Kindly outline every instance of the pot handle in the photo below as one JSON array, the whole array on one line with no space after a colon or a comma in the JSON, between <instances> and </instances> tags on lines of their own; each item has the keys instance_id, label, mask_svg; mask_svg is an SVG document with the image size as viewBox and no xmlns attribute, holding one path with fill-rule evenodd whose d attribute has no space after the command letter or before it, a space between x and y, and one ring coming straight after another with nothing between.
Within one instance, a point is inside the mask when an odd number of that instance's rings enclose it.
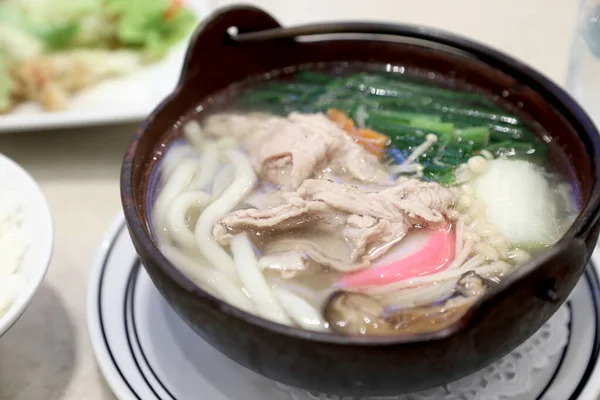
<instances>
[{"instance_id":1,"label":"pot handle","mask_svg":"<svg viewBox=\"0 0 600 400\"><path fill-rule=\"evenodd\" d=\"M236 35L242 35L253 32L268 31L282 27L272 16L258 8L246 5L239 5L227 7L219 8L203 21L196 29L191 39L185 58L183 69L180 80L180 84L197 76L200 68L212 59L217 59L235 44L231 39L233 36L230 28L235 28Z\"/></svg>"}]
</instances>

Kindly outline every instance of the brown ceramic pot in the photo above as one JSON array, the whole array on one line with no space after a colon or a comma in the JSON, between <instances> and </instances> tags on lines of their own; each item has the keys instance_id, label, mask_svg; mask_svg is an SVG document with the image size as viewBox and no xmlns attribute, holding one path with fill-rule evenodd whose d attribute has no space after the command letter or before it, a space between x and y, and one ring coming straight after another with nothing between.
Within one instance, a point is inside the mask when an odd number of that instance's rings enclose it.
<instances>
[{"instance_id":1,"label":"brown ceramic pot","mask_svg":"<svg viewBox=\"0 0 600 400\"><path fill-rule=\"evenodd\" d=\"M391 395L425 389L453 381L481 369L519 346L546 322L567 297L580 277L598 239L600 146L597 130L583 111L564 91L537 72L510 57L461 37L421 27L364 23L336 23L284 29L269 15L256 8L241 6L219 10L202 23L192 40L178 87L147 119L135 134L127 151L122 168L121 189L123 207L133 243L150 277L173 308L199 335L224 354L247 368L276 381L313 391L347 395ZM570 162L561 168L571 177L581 199L581 213L568 233L553 247L539 254L484 297L467 315L451 327L435 333L384 338L350 337L326 333L316 333L276 324L234 308L198 288L163 257L155 245L149 229L147 204L148 170L152 167L155 147L178 119L209 96L231 84L265 72L301 64L340 61L356 61L417 67L451 76L500 96L543 126ZM230 27L237 27L237 36L226 33Z\"/></svg>"}]
</instances>

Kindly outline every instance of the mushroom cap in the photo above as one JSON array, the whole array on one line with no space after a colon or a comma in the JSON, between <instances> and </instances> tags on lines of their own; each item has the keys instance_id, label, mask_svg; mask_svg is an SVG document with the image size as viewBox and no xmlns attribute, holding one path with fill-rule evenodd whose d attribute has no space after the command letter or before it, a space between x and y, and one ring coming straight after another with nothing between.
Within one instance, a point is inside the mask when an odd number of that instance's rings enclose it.
<instances>
[{"instance_id":1,"label":"mushroom cap","mask_svg":"<svg viewBox=\"0 0 600 400\"><path fill-rule=\"evenodd\" d=\"M333 331L344 334L355 335L393 334L393 329L381 316L383 315L384 307L381 303L372 297L359 293L347 291L337 291L332 294L326 302L324 310L324 316Z\"/></svg>"}]
</instances>

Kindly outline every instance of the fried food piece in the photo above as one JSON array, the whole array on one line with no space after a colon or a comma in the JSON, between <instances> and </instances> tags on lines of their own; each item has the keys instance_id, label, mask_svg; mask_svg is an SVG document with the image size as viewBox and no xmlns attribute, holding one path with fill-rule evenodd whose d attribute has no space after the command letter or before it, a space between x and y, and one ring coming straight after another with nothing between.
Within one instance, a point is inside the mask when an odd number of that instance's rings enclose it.
<instances>
[{"instance_id":1,"label":"fried food piece","mask_svg":"<svg viewBox=\"0 0 600 400\"><path fill-rule=\"evenodd\" d=\"M11 68L11 73L15 83L13 97L27 101L38 101L44 110L56 111L65 109L71 96L81 90L89 87L103 80L121 76L133 72L141 66L142 62L140 55L132 51L77 50L73 51L38 56L22 61Z\"/></svg>"}]
</instances>

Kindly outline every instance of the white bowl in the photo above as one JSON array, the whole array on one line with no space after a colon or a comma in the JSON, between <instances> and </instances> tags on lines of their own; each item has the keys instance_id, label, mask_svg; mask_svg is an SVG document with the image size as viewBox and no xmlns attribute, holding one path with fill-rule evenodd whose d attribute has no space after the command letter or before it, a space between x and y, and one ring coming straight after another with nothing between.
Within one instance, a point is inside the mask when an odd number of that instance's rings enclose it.
<instances>
[{"instance_id":1,"label":"white bowl","mask_svg":"<svg viewBox=\"0 0 600 400\"><path fill-rule=\"evenodd\" d=\"M21 276L25 278L25 286L6 311L0 318L0 337L14 324L27 308L43 280L49 265L52 253L53 243L53 224L49 206L41 190L31 175L12 160L0 153L0 194L12 191L17 193L23 201L22 215L23 219L22 229L25 237L28 242L28 247L21 265L18 271Z\"/></svg>"}]
</instances>

